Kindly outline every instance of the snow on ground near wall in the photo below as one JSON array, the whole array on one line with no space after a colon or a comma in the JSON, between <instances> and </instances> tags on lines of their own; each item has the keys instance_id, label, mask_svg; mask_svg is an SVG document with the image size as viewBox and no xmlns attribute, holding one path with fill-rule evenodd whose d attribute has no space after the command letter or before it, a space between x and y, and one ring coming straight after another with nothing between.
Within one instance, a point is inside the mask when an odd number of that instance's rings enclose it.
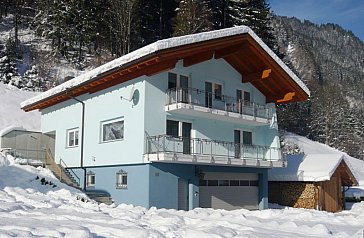
<instances>
[{"instance_id":1,"label":"snow on ground near wall","mask_svg":"<svg viewBox=\"0 0 364 238\"><path fill-rule=\"evenodd\" d=\"M257 237L362 237L364 229L364 202L353 206L352 210L335 214L311 210L287 208L279 209L270 209L262 211L249 211L244 209L232 211L205 209L198 208L191 211L180 211L154 208L148 209L123 204L107 206L103 204L99 205L93 201L83 202L80 198L83 194L60 183L56 180L49 170L42 168L37 168L17 165L9 155L6 159L0 152L0 237L121 237L192 237L207 238ZM49 184L41 185L40 180L42 177L58 186L54 188Z\"/></svg>"},{"instance_id":2,"label":"snow on ground near wall","mask_svg":"<svg viewBox=\"0 0 364 238\"><path fill-rule=\"evenodd\" d=\"M0 131L8 127L22 127L28 130L40 131L40 113L37 111L28 112L24 112L20 107L20 102L21 102L35 96L40 93L22 91L12 86L6 85L0 82Z\"/></svg>"}]
</instances>

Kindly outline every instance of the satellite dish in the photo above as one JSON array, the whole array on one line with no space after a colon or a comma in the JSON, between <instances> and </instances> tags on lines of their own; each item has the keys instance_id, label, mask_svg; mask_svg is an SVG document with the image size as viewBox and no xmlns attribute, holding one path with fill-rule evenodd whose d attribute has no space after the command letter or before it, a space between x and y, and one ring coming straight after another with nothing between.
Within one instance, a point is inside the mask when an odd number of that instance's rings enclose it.
<instances>
[{"instance_id":1,"label":"satellite dish","mask_svg":"<svg viewBox=\"0 0 364 238\"><path fill-rule=\"evenodd\" d=\"M132 97L133 105L137 105L139 101L140 95L139 91L137 88L136 91L135 89Z\"/></svg>"},{"instance_id":2,"label":"satellite dish","mask_svg":"<svg viewBox=\"0 0 364 238\"><path fill-rule=\"evenodd\" d=\"M134 85L133 85L131 90L130 93L129 98L127 98L122 96L119 98L124 99L130 102L132 101L133 103L133 105L137 105L139 101L140 97L140 93L138 89L135 89L134 91Z\"/></svg>"}]
</instances>

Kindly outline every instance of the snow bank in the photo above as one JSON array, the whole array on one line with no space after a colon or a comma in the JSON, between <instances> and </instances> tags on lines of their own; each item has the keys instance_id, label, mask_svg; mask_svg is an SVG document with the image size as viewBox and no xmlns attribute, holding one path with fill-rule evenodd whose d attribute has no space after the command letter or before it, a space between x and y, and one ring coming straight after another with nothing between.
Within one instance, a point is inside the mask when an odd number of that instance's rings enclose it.
<instances>
[{"instance_id":1,"label":"snow bank","mask_svg":"<svg viewBox=\"0 0 364 238\"><path fill-rule=\"evenodd\" d=\"M20 107L20 102L35 96L39 94L34 92L22 91L14 87L4 84L0 82L0 132L6 128L22 127L28 130L39 131L40 129L40 114L38 111L34 111L26 113Z\"/></svg>"},{"instance_id":2,"label":"snow bank","mask_svg":"<svg viewBox=\"0 0 364 238\"><path fill-rule=\"evenodd\" d=\"M161 40L141 48L103 65L53 88L43 93L21 103L21 107L23 108L60 93L66 90L77 86L96 78L100 75L108 71L121 67L126 64L165 49L211 40L241 34L248 34L253 37L256 41L279 65L308 95L310 95L310 91L302 81L291 71L269 47L248 27L244 26L234 27L220 30L205 32L196 34L177 37Z\"/></svg>"},{"instance_id":3,"label":"snow bank","mask_svg":"<svg viewBox=\"0 0 364 238\"><path fill-rule=\"evenodd\" d=\"M299 237L360 237L364 228L364 204L355 204L351 210L335 214L311 210L289 208L275 209L270 209L262 211L250 211L243 209L231 211L197 208L190 211L179 211L171 209L147 209L124 204L107 206L90 201L84 202L80 198L84 196L81 192L60 183L54 177L50 171L41 167L21 166L10 161L15 159L8 157L9 163L4 163L0 168L0 237L92 237L131 237L135 238L196 237L220 238L245 237ZM56 187L47 184L41 185L41 177L55 185ZM4 157L0 152L0 161L5 161Z\"/></svg>"}]
</instances>

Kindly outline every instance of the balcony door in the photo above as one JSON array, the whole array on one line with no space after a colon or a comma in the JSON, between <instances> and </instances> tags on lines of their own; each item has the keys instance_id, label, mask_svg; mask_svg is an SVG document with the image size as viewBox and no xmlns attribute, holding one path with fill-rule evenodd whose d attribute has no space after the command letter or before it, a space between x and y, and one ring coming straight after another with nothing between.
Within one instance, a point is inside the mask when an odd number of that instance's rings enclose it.
<instances>
[{"instance_id":1,"label":"balcony door","mask_svg":"<svg viewBox=\"0 0 364 238\"><path fill-rule=\"evenodd\" d=\"M172 147L177 151L171 151L177 153L190 154L191 152L191 137L192 123L176 121L172 120L167 120L166 127L167 125L166 132L167 135L172 137L173 143L177 143ZM183 145L179 146L179 144L181 141Z\"/></svg>"},{"instance_id":2,"label":"balcony door","mask_svg":"<svg viewBox=\"0 0 364 238\"><path fill-rule=\"evenodd\" d=\"M190 81L188 76L169 72L168 75L168 86L169 92L171 97L175 97L175 101L178 102L188 103L190 100L190 92L189 94L190 88Z\"/></svg>"},{"instance_id":3,"label":"balcony door","mask_svg":"<svg viewBox=\"0 0 364 238\"><path fill-rule=\"evenodd\" d=\"M247 157L251 157L251 154L255 152L252 151L252 132L248 131L240 130L234 130L234 136L235 154L235 158L239 158L244 157L247 155L249 156Z\"/></svg>"}]
</instances>

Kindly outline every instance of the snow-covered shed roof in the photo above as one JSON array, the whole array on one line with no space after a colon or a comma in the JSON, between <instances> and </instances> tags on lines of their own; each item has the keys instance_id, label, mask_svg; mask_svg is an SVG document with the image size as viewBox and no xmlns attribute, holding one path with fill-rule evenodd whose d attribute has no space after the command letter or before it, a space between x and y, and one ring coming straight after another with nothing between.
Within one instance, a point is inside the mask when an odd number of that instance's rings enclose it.
<instances>
[{"instance_id":1,"label":"snow-covered shed roof","mask_svg":"<svg viewBox=\"0 0 364 238\"><path fill-rule=\"evenodd\" d=\"M310 140L308 138L287 132L284 136L284 145L297 145L302 153L296 154L290 154L286 155L287 163L287 168L274 168L269 171L269 181L291 181L314 182L325 181L330 180L332 176L338 168L345 168L346 172L346 179L348 183L357 184L361 177L355 172L355 168L350 161L356 159L349 156L347 154L330 147L324 144Z\"/></svg>"},{"instance_id":2,"label":"snow-covered shed roof","mask_svg":"<svg viewBox=\"0 0 364 238\"><path fill-rule=\"evenodd\" d=\"M242 75L243 82L249 82L265 94L268 102L277 102L302 101L307 99L310 94L309 89L249 27L240 26L225 29L177 37L161 40L141 48L83 74L21 103L22 109L26 111L45 108L69 99L70 95L77 96L86 93L93 93L143 75L148 76L174 68L178 60L182 60L185 67L214 58L223 58Z\"/></svg>"}]
</instances>

